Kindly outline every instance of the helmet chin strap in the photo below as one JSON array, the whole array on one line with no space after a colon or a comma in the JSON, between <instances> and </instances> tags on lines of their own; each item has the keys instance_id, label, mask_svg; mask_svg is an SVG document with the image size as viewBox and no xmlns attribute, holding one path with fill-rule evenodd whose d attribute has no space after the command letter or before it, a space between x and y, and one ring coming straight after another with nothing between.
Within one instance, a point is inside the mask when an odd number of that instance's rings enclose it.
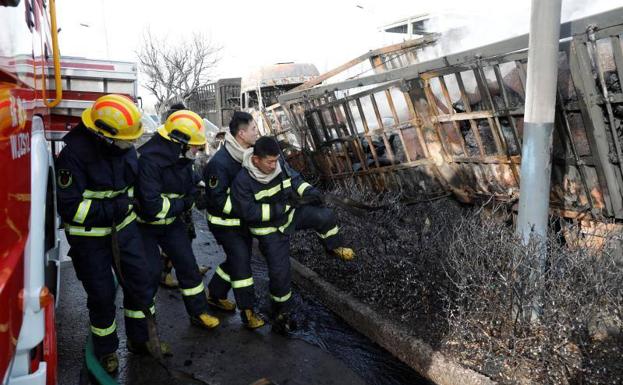
<instances>
[{"instance_id":1,"label":"helmet chin strap","mask_svg":"<svg viewBox=\"0 0 623 385\"><path fill-rule=\"evenodd\" d=\"M169 137L174 141L179 143L183 146L188 146L188 144L190 140L190 136L176 129L169 133Z\"/></svg>"},{"instance_id":2,"label":"helmet chin strap","mask_svg":"<svg viewBox=\"0 0 623 385\"><path fill-rule=\"evenodd\" d=\"M100 132L92 130L88 130L91 132L98 138L104 142L108 145L112 145L114 144L114 140L111 138L104 135Z\"/></svg>"},{"instance_id":3,"label":"helmet chin strap","mask_svg":"<svg viewBox=\"0 0 623 385\"><path fill-rule=\"evenodd\" d=\"M195 158L193 158L188 156L191 148L191 146L187 144L181 143L181 147L180 158L193 159Z\"/></svg>"}]
</instances>

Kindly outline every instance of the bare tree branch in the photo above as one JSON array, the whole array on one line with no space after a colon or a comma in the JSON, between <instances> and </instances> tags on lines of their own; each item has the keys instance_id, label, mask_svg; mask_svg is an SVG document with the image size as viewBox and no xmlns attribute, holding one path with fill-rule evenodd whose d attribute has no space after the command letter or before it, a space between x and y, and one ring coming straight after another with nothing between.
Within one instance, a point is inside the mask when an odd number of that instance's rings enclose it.
<instances>
[{"instance_id":1,"label":"bare tree branch","mask_svg":"<svg viewBox=\"0 0 623 385\"><path fill-rule=\"evenodd\" d=\"M214 68L220 60L221 46L213 44L206 36L200 33L193 33L191 37L179 43L171 44L168 39L157 36L148 28L143 35L143 41L136 53L138 57L140 70L147 77L142 84L156 97L157 103L156 108L159 113L164 112L171 101L181 101L186 102L199 87L209 82L211 73Z\"/></svg>"}]
</instances>

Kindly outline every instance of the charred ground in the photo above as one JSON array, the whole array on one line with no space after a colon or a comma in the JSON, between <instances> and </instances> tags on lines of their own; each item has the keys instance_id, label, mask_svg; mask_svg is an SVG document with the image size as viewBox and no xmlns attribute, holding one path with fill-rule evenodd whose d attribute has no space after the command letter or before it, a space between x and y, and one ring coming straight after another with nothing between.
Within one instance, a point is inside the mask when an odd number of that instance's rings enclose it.
<instances>
[{"instance_id":1,"label":"charred ground","mask_svg":"<svg viewBox=\"0 0 623 385\"><path fill-rule=\"evenodd\" d=\"M613 384L623 382L623 346L621 337L623 301L623 264L618 254L620 234L605 234L606 241L600 249L590 249L568 241L570 233L577 232L573 222L555 222L548 243L549 256L545 275L534 276L539 267L531 246L522 246L513 232L513 215L509 208L490 204L486 207L463 206L450 198L434 199L406 199L398 194L380 195L367 192L340 190L338 194L385 207L360 217L336 208L347 243L356 249L358 256L356 262L346 263L327 256L312 232L300 233L294 237L292 255L333 284L408 328L417 336L464 364L506 384L525 383L529 378L533 383L556 384ZM543 312L538 322L527 317L533 304L542 304Z\"/></svg>"}]
</instances>

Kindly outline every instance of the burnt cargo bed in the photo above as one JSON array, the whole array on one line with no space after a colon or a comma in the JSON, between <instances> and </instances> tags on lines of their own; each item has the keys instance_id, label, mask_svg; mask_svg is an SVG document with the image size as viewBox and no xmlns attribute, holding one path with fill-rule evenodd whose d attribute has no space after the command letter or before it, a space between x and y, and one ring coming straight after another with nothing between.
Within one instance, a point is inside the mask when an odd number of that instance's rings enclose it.
<instances>
[{"instance_id":1,"label":"burnt cargo bed","mask_svg":"<svg viewBox=\"0 0 623 385\"><path fill-rule=\"evenodd\" d=\"M429 385L417 373L350 327L304 291L295 289L295 301L302 327L288 338L272 333L269 326L254 332L243 329L238 315L218 314L222 325L214 331L204 331L189 325L179 291L160 288L156 300L157 318L162 339L171 344L174 356L168 359L173 368L184 370L212 384L247 385L265 376L280 385L364 385ZM78 384L88 324L85 293L75 275L70 260L63 263L61 299L58 310L59 378L61 384ZM120 372L117 378L120 384L177 384L152 359L134 356L126 351L122 317L121 296L118 297L118 322L120 342ZM216 245L203 216L196 212L194 216L198 236L193 245L199 263L209 265L211 269L204 280L206 284L223 257L222 250ZM254 276L258 294L262 294L260 308L268 309L266 266L263 259L255 255L253 261ZM67 253L67 243L63 244L63 251Z\"/></svg>"},{"instance_id":2,"label":"burnt cargo bed","mask_svg":"<svg viewBox=\"0 0 623 385\"><path fill-rule=\"evenodd\" d=\"M560 275L554 285L545 279L542 285L549 285L546 300L556 301L557 309L546 308L542 326L531 326L529 321L508 319L514 301L508 292L524 295L528 298L535 293L517 286L526 278L531 262L516 256L523 250L514 237L511 210L494 204L487 209L463 205L448 197L423 203L414 198L407 205L395 194L380 195L342 190L337 193L370 204L377 204L387 207L358 217L336 207L340 225L348 246L352 246L358 254L355 261L343 262L326 254L313 232L296 233L292 246L291 257L319 275L321 282L310 284L323 291L324 280L341 292L372 309L373 319L377 314L396 325L410 337L424 342L449 360L483 374L501 384L531 383L548 384L580 383L603 384L622 383L623 374L621 334L621 291L623 268L609 249L593 253L586 247L573 247L570 227L553 233L549 244L552 257L551 273ZM359 329L383 345L382 334L364 325ZM362 313L345 311L346 316L356 320ZM403 359L401 347L387 347ZM331 308L336 303L329 297L327 305ZM602 326L597 326L594 320L600 318ZM308 281L303 270L301 280Z\"/></svg>"}]
</instances>

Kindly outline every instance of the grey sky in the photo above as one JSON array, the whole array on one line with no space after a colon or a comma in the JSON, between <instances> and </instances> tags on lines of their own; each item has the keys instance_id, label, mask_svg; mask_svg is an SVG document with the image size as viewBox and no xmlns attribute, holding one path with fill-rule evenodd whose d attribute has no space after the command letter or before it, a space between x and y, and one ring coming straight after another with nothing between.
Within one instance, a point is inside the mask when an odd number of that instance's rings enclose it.
<instances>
[{"instance_id":1,"label":"grey sky","mask_svg":"<svg viewBox=\"0 0 623 385\"><path fill-rule=\"evenodd\" d=\"M287 61L312 62L323 72L366 51L395 41L396 36L378 33L378 27L401 18L428 12L455 13L474 24L474 34L469 40L470 45L494 40L513 34L527 31L530 0L504 1L496 0L438 0L434 2L395 0L324 0L306 1L266 0L260 1L210 0L60 0L58 4L61 51L65 55L135 61L135 51L145 28L149 27L156 33L169 38L171 45L195 31L205 32L216 43L223 46L222 59L214 73L214 78L242 76L257 66ZM563 19L601 11L621 5L620 0L563 0ZM453 22L450 16L446 22Z\"/></svg>"}]
</instances>

